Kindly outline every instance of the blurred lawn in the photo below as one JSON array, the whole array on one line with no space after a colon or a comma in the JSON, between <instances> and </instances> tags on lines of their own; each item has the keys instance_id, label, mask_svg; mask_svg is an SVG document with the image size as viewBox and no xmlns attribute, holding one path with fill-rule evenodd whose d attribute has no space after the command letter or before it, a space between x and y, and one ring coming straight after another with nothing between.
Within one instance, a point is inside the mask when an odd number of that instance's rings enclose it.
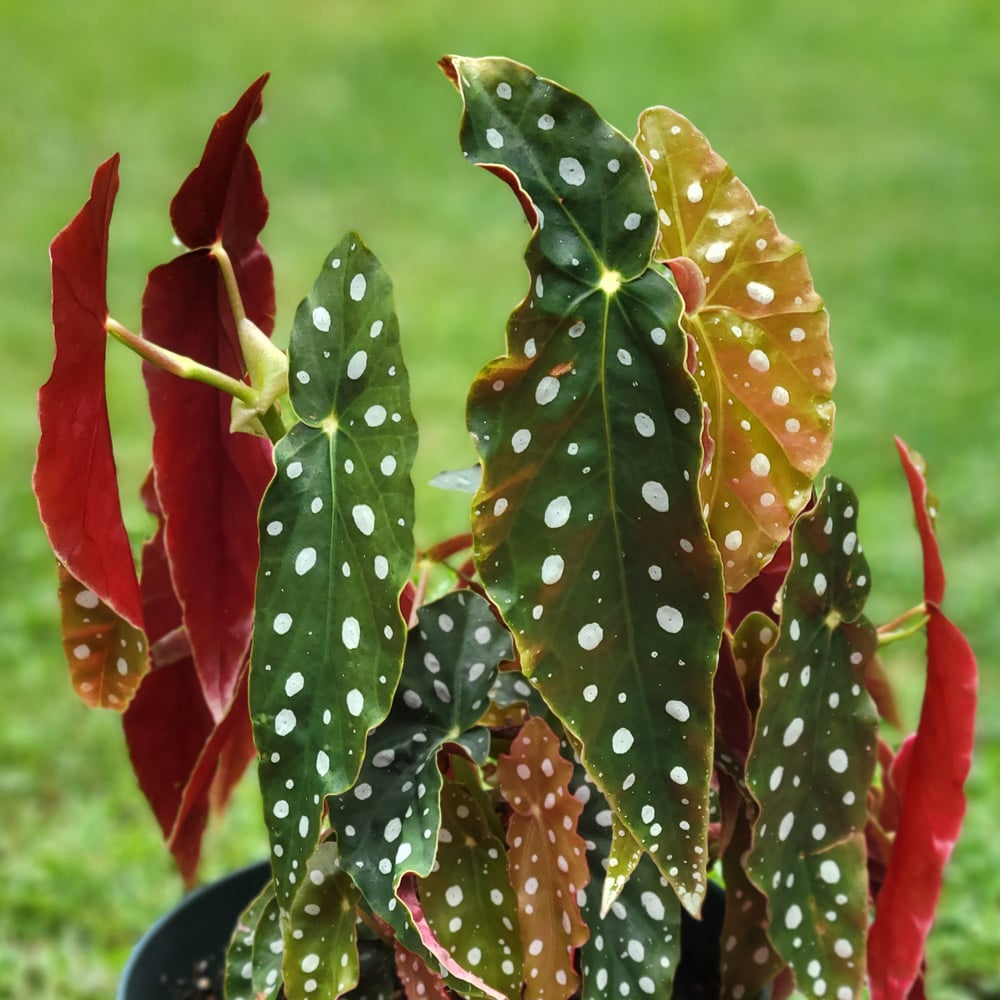
<instances>
[{"instance_id":1,"label":"blurred lawn","mask_svg":"<svg viewBox=\"0 0 1000 1000\"><path fill-rule=\"evenodd\" d=\"M927 457L942 511L938 529L950 576L948 610L967 631L982 660L982 707L967 829L954 857L931 954L934 1000L999 997L1000 891L1000 674L992 652L1000 643L997 614L998 365L991 337L997 305L1000 201L1000 8L994 0L805 4L790 0L645 0L631 4L358 0L277 4L230 0L149 4L0 2L0 208L0 302L3 394L12 404L0 442L0 515L7 569L0 577L0 658L5 675L0 742L0 997L71 1000L109 997L131 942L180 892L125 762L117 719L83 710L69 691L55 627L54 575L27 485L37 435L32 400L50 365L46 246L84 201L95 165L118 149L122 154L122 186L112 230L111 309L136 328L144 273L173 254L165 204L200 152L211 123L258 74L271 69L264 118L251 133L273 207L265 237L278 277L279 341L326 252L348 228L357 228L393 274L422 434L417 480L472 461L462 417L465 387L482 362L501 350L504 318L526 289L520 255L527 232L507 189L463 164L457 145L458 98L433 64L444 52L509 55L581 92L626 133L646 104L668 103L693 118L789 233L807 247L816 284L830 308L838 365L838 440L830 468L859 490L867 552L882 594L869 610L880 621L917 602L918 551L890 435L897 432ZM134 487L142 476L148 431L137 367L113 350L111 399L123 478ZM264 852L253 787L245 785L224 830L209 837L207 874L215 874ZM465 501L420 487L418 521L422 542L462 529ZM889 655L912 721L920 701L919 648ZM133 500L126 511L138 539L148 527Z\"/></svg>"}]
</instances>

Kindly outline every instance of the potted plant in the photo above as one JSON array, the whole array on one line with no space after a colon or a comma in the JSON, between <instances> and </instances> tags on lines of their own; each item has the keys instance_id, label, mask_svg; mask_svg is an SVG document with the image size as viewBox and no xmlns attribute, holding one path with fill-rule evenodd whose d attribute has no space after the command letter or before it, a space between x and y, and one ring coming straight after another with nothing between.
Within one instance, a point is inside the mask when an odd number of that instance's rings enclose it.
<instances>
[{"instance_id":1,"label":"potted plant","mask_svg":"<svg viewBox=\"0 0 1000 1000\"><path fill-rule=\"evenodd\" d=\"M505 345L471 385L467 414L480 465L441 477L441 486L473 490L470 532L414 556L411 470L417 439L390 282L374 254L351 232L333 249L295 316L287 354L270 343L275 303L270 263L258 240L268 209L246 134L261 111L262 77L214 127L202 158L170 206L182 254L149 274L138 335L110 316L105 292L109 223L118 183L117 157L99 166L88 203L51 245L56 363L38 399L42 432L34 481L42 519L59 562L63 638L73 681L85 701L121 711L133 766L186 881L195 881L204 822L255 758L271 847L270 878L242 914L228 952L227 997L427 997L783 996L922 997L923 955L945 864L960 827L972 740L976 670L971 650L941 610L944 584L920 458L898 443L924 553L923 602L881 628L863 614L871 583L862 545L859 500L843 480L818 477L831 449L834 371L825 312L802 255L687 119L661 106L644 112L632 142L576 95L506 59L445 58L440 65L463 99L462 151L511 186L530 223L528 294L510 317ZM122 520L105 400L104 355L108 334L141 355L154 427L151 468L142 496L158 527L135 561ZM896 718L878 647L917 631L927 634L927 686L918 730L894 750L879 736L879 718ZM700 932L709 945L708 973L681 952Z\"/></svg>"}]
</instances>

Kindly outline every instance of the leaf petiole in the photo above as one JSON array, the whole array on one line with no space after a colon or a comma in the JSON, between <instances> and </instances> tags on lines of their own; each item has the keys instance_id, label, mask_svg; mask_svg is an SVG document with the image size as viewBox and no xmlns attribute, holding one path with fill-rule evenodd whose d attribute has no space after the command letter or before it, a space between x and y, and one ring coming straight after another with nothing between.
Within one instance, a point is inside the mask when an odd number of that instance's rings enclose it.
<instances>
[{"instance_id":1,"label":"leaf petiole","mask_svg":"<svg viewBox=\"0 0 1000 1000\"><path fill-rule=\"evenodd\" d=\"M907 638L915 634L925 627L930 618L925 605L921 603L905 612L877 629L879 648Z\"/></svg>"}]
</instances>

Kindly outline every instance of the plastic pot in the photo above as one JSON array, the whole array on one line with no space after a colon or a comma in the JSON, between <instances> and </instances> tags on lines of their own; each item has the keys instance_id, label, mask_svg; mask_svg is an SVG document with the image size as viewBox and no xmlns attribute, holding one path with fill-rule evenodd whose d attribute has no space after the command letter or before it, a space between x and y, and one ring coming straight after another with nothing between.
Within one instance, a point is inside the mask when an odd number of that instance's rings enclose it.
<instances>
[{"instance_id":1,"label":"plastic pot","mask_svg":"<svg viewBox=\"0 0 1000 1000\"><path fill-rule=\"evenodd\" d=\"M241 913L265 885L270 873L268 862L258 862L192 892L174 909L154 924L139 942L126 965L115 1000L190 1000L214 995L198 989L198 982L212 983L219 999L226 952L232 931ZM697 1000L704 997L717 997L719 988L720 935L725 903L724 892L711 884L701 922L684 916L681 929L682 957L675 979L673 1000ZM362 946L362 982L370 983L392 977L392 968Z\"/></svg>"}]
</instances>

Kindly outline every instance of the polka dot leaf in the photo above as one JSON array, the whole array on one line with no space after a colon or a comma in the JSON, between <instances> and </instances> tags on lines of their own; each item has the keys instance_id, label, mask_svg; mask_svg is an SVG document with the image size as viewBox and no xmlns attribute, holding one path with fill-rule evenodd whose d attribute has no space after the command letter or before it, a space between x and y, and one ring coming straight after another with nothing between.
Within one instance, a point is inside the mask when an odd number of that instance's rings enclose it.
<instances>
[{"instance_id":1,"label":"polka dot leaf","mask_svg":"<svg viewBox=\"0 0 1000 1000\"><path fill-rule=\"evenodd\" d=\"M358 985L360 974L357 940L357 922L356 905L360 896L349 876L342 870L336 843L327 842L319 844L306 865L306 873L295 896L290 916L295 931L286 944L283 962L285 991L290 999L334 1000Z\"/></svg>"},{"instance_id":2,"label":"polka dot leaf","mask_svg":"<svg viewBox=\"0 0 1000 1000\"><path fill-rule=\"evenodd\" d=\"M255 978L253 959L254 946L261 921L266 912L273 918L276 914L274 887L270 882L241 914L227 949L225 975L225 995L228 1000L256 1000L259 993L254 984L261 988L266 995L276 995L276 987L279 982L280 964L283 947L277 920L271 919L262 929L262 938L269 944L274 944L276 950L270 952L264 968ZM270 987L266 983L267 975L274 969Z\"/></svg>"},{"instance_id":3,"label":"polka dot leaf","mask_svg":"<svg viewBox=\"0 0 1000 1000\"><path fill-rule=\"evenodd\" d=\"M702 464L701 401L685 363L687 348L677 287L651 262L657 226L649 178L637 149L579 97L507 60L451 58L444 65L465 99L460 138L467 158L502 177L515 191L535 228L525 255L531 288L507 326L507 354L482 369L470 392L467 417L483 467L483 481L473 504L477 568L517 641L521 667L580 746L582 759L636 841L650 853L692 911L698 911L705 886L705 856L692 849L706 842L711 755L712 683L724 611L721 566L702 515L697 483ZM676 833L682 820L692 832L690 837Z\"/></svg>"},{"instance_id":4,"label":"polka dot leaf","mask_svg":"<svg viewBox=\"0 0 1000 1000\"><path fill-rule=\"evenodd\" d=\"M226 961L226 1000L270 1000L279 996L282 983L281 974L284 949L278 907L273 884L269 884L250 904L240 917L229 946Z\"/></svg>"},{"instance_id":5,"label":"polka dot leaf","mask_svg":"<svg viewBox=\"0 0 1000 1000\"><path fill-rule=\"evenodd\" d=\"M409 474L417 441L388 279L377 260L355 234L348 234L326 261L309 297L299 308L290 341L291 401L300 419L275 447L276 472L259 511L261 547L250 693L264 806L271 838L279 902L286 909L295 889L296 876L318 840L322 796L350 789L358 775L368 732L385 718L400 674L406 630L398 600L413 561L413 492Z\"/></svg>"},{"instance_id":6,"label":"polka dot leaf","mask_svg":"<svg viewBox=\"0 0 1000 1000\"><path fill-rule=\"evenodd\" d=\"M523 962L521 942L517 929L517 899L509 880L505 844L492 833L490 818L484 815L479 801L461 785L448 782L444 787L441 799L442 814L437 853L437 863L429 875L419 881L419 894L424 915L435 935L460 965L466 966L501 995L509 997L520 996Z\"/></svg>"},{"instance_id":7,"label":"polka dot leaf","mask_svg":"<svg viewBox=\"0 0 1000 1000\"><path fill-rule=\"evenodd\" d=\"M865 663L876 653L877 633L862 613L870 586L869 569L857 536L857 499L847 485L830 477L814 507L797 520L792 537L792 564L782 596L781 631L765 659L761 682L761 705L747 767L747 784L760 807L747 871L769 901L771 942L784 960L792 966L800 989L810 996L860 996L868 915L868 890L864 833L867 820L866 797L874 770L877 736L877 712L864 686Z\"/></svg>"},{"instance_id":8,"label":"polka dot leaf","mask_svg":"<svg viewBox=\"0 0 1000 1000\"><path fill-rule=\"evenodd\" d=\"M582 972L581 1000L603 1000L615 990L630 997L669 997L680 954L680 907L668 883L647 855L642 857L607 912L603 913L601 886L606 879L605 862L613 856L614 816L606 800L579 768L574 780L574 796L584 804L578 827L587 844L587 856L591 874L590 883L583 892L582 914L591 935L580 951L580 965Z\"/></svg>"},{"instance_id":9,"label":"polka dot leaf","mask_svg":"<svg viewBox=\"0 0 1000 1000\"><path fill-rule=\"evenodd\" d=\"M406 947L421 951L404 908L397 905L396 890L405 874L429 875L433 867L441 820L440 799L443 780L436 758L446 744L467 744L487 706L499 662L512 654L509 635L494 617L486 601L470 591L451 594L419 609L417 626L409 633L403 676L389 716L371 735L359 780L351 790L328 798L330 821L337 833L343 867L349 872L373 911L392 926ZM488 733L482 730L481 753L488 749Z\"/></svg>"},{"instance_id":10,"label":"polka dot leaf","mask_svg":"<svg viewBox=\"0 0 1000 1000\"><path fill-rule=\"evenodd\" d=\"M802 249L778 230L770 211L762 207L692 123L669 108L649 108L640 118L637 146L651 164L660 231L657 259L670 262L685 297L684 327L695 344L694 371L710 414L707 430L715 449L701 483L713 535L723 555L728 589L737 591L762 568L788 534L792 520L810 499L812 481L828 457L832 441L834 368L828 333L828 316L814 288Z\"/></svg>"},{"instance_id":11,"label":"polka dot leaf","mask_svg":"<svg viewBox=\"0 0 1000 1000\"><path fill-rule=\"evenodd\" d=\"M72 683L80 698L90 707L102 707L121 712L126 709L149 667L147 641L143 632L118 615L91 590L75 579L63 565L59 562L59 596L63 645Z\"/></svg>"},{"instance_id":12,"label":"polka dot leaf","mask_svg":"<svg viewBox=\"0 0 1000 1000\"><path fill-rule=\"evenodd\" d=\"M425 1000L450 1000L453 995L449 993L444 980L438 973L430 968L421 956L404 948L396 941L394 946L396 965L396 973L407 997L427 998ZM393 995L396 990L393 985Z\"/></svg>"},{"instance_id":13,"label":"polka dot leaf","mask_svg":"<svg viewBox=\"0 0 1000 1000\"><path fill-rule=\"evenodd\" d=\"M576 829L582 805L568 790L574 767L561 756L559 740L543 720L534 717L525 724L511 746L509 755L501 756L497 765L500 791L513 810L507 832L510 878L517 894L520 935L524 946L525 1000L548 1000L573 996L580 980L574 966L574 953L588 938L588 930L581 918L577 896L590 879L585 844Z\"/></svg>"}]
</instances>

